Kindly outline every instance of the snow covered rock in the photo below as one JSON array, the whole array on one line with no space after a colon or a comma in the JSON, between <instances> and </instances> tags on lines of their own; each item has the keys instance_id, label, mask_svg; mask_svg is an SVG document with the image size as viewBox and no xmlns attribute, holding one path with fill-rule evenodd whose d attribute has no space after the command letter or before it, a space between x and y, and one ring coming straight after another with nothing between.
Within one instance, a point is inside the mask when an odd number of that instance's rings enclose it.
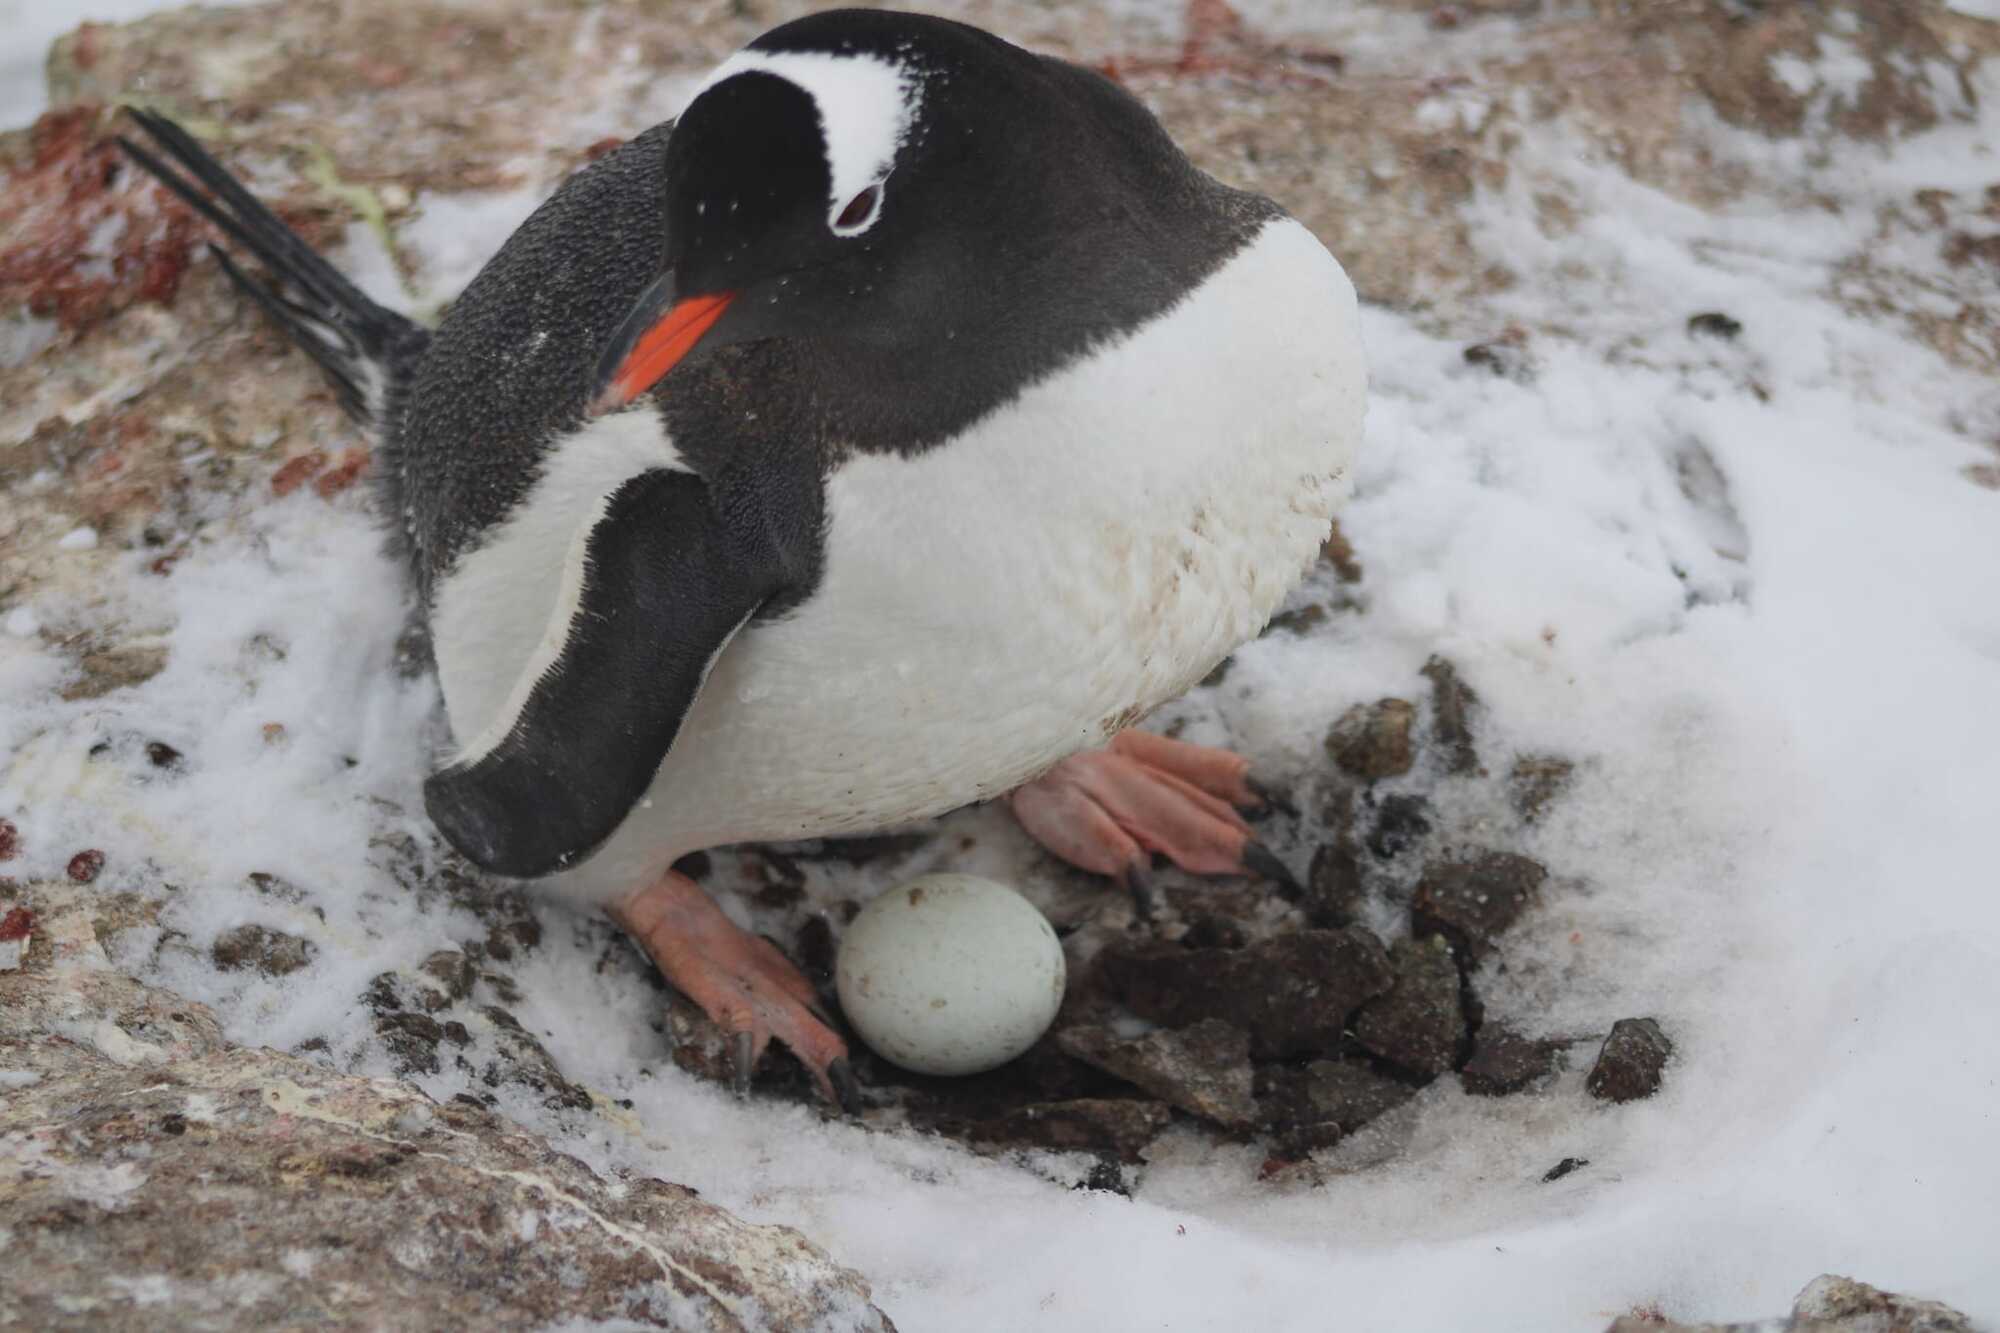
<instances>
[{"instance_id":1,"label":"snow covered rock","mask_svg":"<svg viewBox=\"0 0 2000 1333\"><path fill-rule=\"evenodd\" d=\"M640 1176L611 1181L474 1102L437 1103L403 1082L349 1076L276 1051L231 1046L207 1008L109 970L89 904L69 890L29 888L42 913L27 967L0 977L0 1246L0 1325L257 1329L296 1324L516 1328L586 1320L704 1330L783 1328L889 1329L864 1283L788 1227L747 1225L683 1187Z\"/></svg>"}]
</instances>

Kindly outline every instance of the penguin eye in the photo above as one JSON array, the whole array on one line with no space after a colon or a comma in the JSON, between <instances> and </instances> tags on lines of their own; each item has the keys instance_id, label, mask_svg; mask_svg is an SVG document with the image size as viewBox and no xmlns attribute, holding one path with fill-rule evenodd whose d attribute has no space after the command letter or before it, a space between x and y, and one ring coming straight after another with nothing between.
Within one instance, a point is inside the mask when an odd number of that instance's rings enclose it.
<instances>
[{"instance_id":1,"label":"penguin eye","mask_svg":"<svg viewBox=\"0 0 2000 1333\"><path fill-rule=\"evenodd\" d=\"M850 235L862 230L873 221L880 207L883 194L883 185L880 181L872 183L847 202L834 221L833 228L837 234Z\"/></svg>"}]
</instances>

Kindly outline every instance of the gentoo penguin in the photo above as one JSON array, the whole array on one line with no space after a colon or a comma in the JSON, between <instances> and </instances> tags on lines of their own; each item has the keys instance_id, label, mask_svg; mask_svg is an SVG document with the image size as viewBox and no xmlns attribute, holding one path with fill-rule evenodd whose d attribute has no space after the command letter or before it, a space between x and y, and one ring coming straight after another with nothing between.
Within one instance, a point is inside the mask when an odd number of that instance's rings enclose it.
<instances>
[{"instance_id":1,"label":"gentoo penguin","mask_svg":"<svg viewBox=\"0 0 2000 1333\"><path fill-rule=\"evenodd\" d=\"M216 250L222 269L316 359L374 442L382 496L429 625L455 750L425 784L427 811L448 841L479 866L606 909L736 1041L738 1087L773 1036L798 1053L830 1097L853 1100L845 1050L797 969L669 867L686 852L728 843L855 834L1005 794L1031 835L1076 865L1136 883L1156 852L1199 874L1270 866L1237 810L1258 803L1243 759L1129 728L1260 630L1326 538L1362 424L1364 377L1354 292L1336 260L1273 201L1224 186L1195 168L1140 103L1099 74L935 17L846 9L778 26L711 72L682 113L577 172L517 230L431 332L369 301L168 120L135 111L155 147L127 149L272 273L271 287Z\"/></svg>"}]
</instances>

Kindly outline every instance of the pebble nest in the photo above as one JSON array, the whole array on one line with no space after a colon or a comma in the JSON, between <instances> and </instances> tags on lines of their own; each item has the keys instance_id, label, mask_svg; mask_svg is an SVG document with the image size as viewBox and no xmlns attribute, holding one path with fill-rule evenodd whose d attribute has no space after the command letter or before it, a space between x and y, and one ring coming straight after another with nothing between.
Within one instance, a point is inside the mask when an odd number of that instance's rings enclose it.
<instances>
[{"instance_id":1,"label":"pebble nest","mask_svg":"<svg viewBox=\"0 0 2000 1333\"><path fill-rule=\"evenodd\" d=\"M1533 929L1550 869L1491 839L1492 821L1455 829L1425 789L1445 781L1498 784L1518 830L1531 826L1572 784L1574 763L1556 756L1519 756L1488 771L1472 733L1483 706L1446 660L1432 658L1412 699L1388 698L1350 708L1325 735L1323 771L1305 775L1258 817L1258 836L1285 861L1306 867L1294 881L1197 879L1160 866L1144 899L1045 861L1045 874L1065 881L1054 920L1071 969L1068 993L1051 1030L1021 1058L980 1076L936 1079L905 1072L851 1041L872 1126L913 1126L991 1153L1041 1148L1093 1155L1087 1185L1126 1191L1153 1142L1172 1125L1262 1147L1268 1177L1312 1172L1313 1158L1447 1077L1475 1096L1506 1096L1546 1087L1570 1063L1590 1061L1586 1095L1614 1102L1647 1097L1659 1088L1673 1045L1655 1019L1608 1014L1592 1033L1537 1033L1488 1017L1475 976L1503 933ZM808 881L841 882L855 865L895 881L902 862L929 869L940 833L920 832L880 838L742 849L687 858L680 869L721 892L740 868L760 923L818 986L823 1005L838 1018L833 972L842 931L861 903L810 892ZM721 1083L729 1078L726 1042L701 1013L662 985L666 1007L660 1026L679 1067ZM753 1094L816 1102L805 1071L782 1053L766 1058ZM1550 1180L1588 1164L1571 1158L1551 1165ZM627 965L651 973L631 950Z\"/></svg>"}]
</instances>

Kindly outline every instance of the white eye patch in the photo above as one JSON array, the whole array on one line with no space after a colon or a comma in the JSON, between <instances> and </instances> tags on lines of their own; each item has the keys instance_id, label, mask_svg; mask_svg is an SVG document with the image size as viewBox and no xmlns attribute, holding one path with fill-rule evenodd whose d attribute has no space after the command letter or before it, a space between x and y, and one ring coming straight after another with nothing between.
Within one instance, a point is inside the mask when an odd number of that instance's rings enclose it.
<instances>
[{"instance_id":1,"label":"white eye patch","mask_svg":"<svg viewBox=\"0 0 2000 1333\"><path fill-rule=\"evenodd\" d=\"M828 227L843 237L860 234L874 224L882 209L882 184L893 167L897 151L908 135L921 91L919 81L901 64L872 55L744 50L724 61L701 84L694 97L733 75L755 71L782 78L803 90L815 102L831 179L827 213ZM841 215L850 203L873 186L876 194L860 220L842 223Z\"/></svg>"}]
</instances>

